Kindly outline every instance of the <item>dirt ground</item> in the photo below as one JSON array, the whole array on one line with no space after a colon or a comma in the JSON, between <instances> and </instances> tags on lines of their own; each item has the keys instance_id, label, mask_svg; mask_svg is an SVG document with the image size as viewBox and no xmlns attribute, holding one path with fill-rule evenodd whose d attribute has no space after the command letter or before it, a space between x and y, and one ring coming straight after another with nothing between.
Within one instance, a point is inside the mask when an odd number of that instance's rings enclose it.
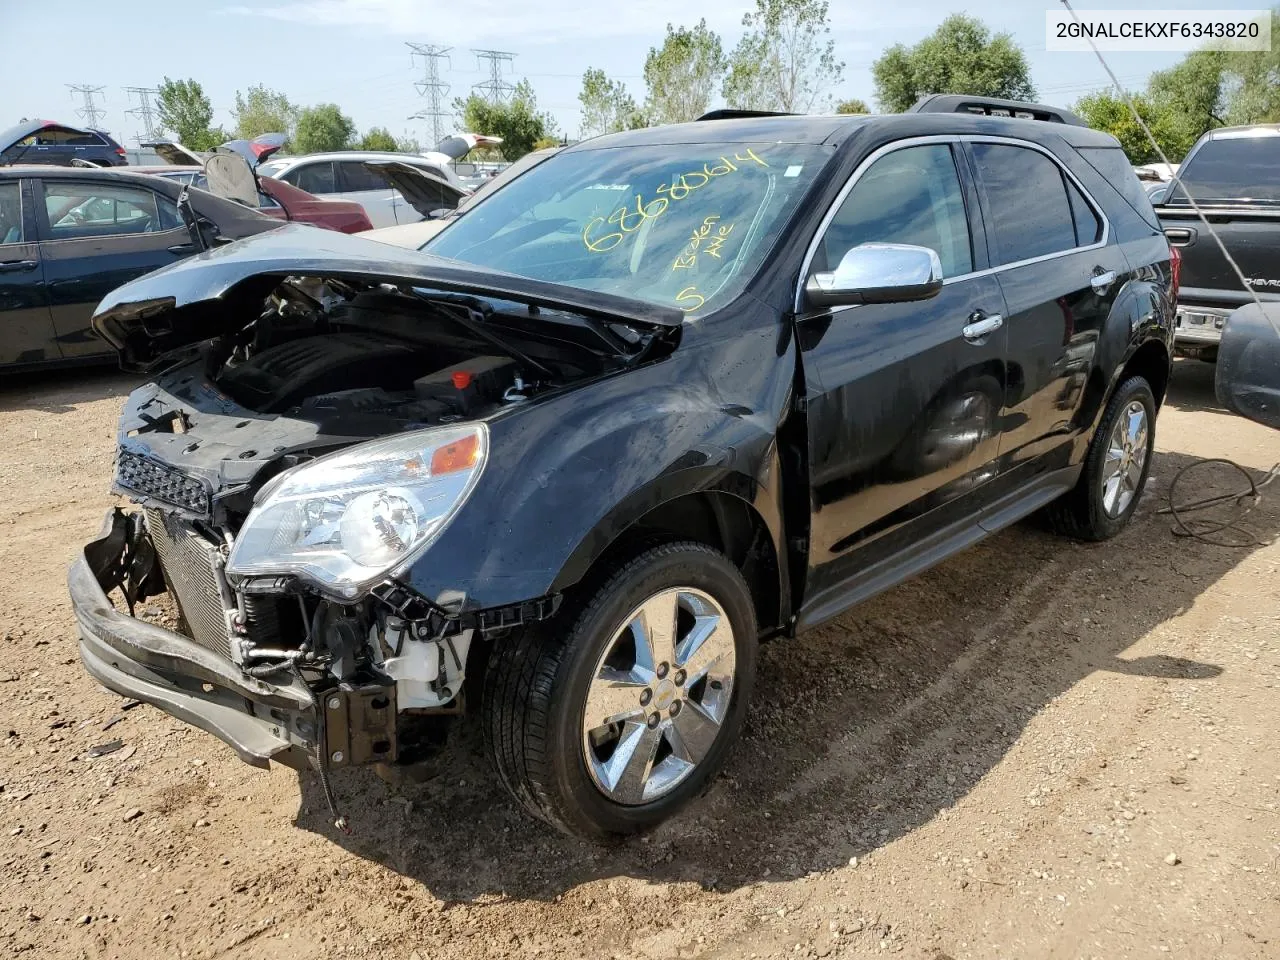
<instances>
[{"instance_id":1,"label":"dirt ground","mask_svg":"<svg viewBox=\"0 0 1280 960\"><path fill-rule=\"evenodd\" d=\"M528 956L595 958L864 957L890 953L933 960L1009 957L1280 957L1280 575L1280 546L1219 548L1172 536L1170 517L1157 514L1177 470L1197 457L1227 456L1260 471L1280 459L1280 434L1223 414L1213 399L1211 366L1181 360L1156 436L1157 458L1136 522L1114 542L1086 547L1020 524L814 633L765 648L746 736L721 779L688 813L642 840L605 850L566 839L534 823L504 795L472 742L452 747L439 778L394 788L366 772L345 772L334 784L355 831L346 837L331 829L316 782L279 767L268 773L241 764L225 746L145 705L129 710L81 671L63 575L80 544L95 533L107 506L115 419L131 381L117 374L79 374L0 381L0 597L0 953L36 957L373 957L400 960ZM1263 540L1280 533L1280 483L1246 520ZM124 747L95 759L89 750L115 739Z\"/></svg>"}]
</instances>

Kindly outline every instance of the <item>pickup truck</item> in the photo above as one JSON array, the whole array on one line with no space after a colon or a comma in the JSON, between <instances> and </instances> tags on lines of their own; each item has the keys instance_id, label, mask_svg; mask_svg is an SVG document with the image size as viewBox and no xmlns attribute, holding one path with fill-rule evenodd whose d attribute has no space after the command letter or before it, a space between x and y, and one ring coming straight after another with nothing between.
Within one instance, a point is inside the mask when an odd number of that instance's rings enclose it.
<instances>
[{"instance_id":1,"label":"pickup truck","mask_svg":"<svg viewBox=\"0 0 1280 960\"><path fill-rule=\"evenodd\" d=\"M1256 297L1262 300L1280 300L1280 125L1217 128L1205 134L1188 153L1164 202L1154 208L1172 248L1182 254L1175 337L1176 354L1216 362L1223 325L1229 313ZM1246 290L1192 206L1193 199L1242 270L1251 289Z\"/></svg>"}]
</instances>

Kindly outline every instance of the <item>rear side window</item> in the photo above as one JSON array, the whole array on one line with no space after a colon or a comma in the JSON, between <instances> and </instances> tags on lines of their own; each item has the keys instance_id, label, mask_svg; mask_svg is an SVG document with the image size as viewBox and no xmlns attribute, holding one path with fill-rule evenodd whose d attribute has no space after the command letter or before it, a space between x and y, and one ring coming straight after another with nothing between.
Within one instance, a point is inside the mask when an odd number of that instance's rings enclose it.
<instances>
[{"instance_id":1,"label":"rear side window","mask_svg":"<svg viewBox=\"0 0 1280 960\"><path fill-rule=\"evenodd\" d=\"M1280 204L1280 135L1242 137L1228 134L1216 137L1204 143L1179 170L1178 179L1166 203L1189 205L1188 196L1201 203L1228 202L1253 202Z\"/></svg>"},{"instance_id":2,"label":"rear side window","mask_svg":"<svg viewBox=\"0 0 1280 960\"><path fill-rule=\"evenodd\" d=\"M338 192L335 179L334 165L328 161L302 165L290 170L281 176L281 179L296 186L300 189L316 195L323 195Z\"/></svg>"},{"instance_id":3,"label":"rear side window","mask_svg":"<svg viewBox=\"0 0 1280 960\"><path fill-rule=\"evenodd\" d=\"M343 192L370 191L390 191L390 184L364 166L362 162L352 161L345 161L338 164Z\"/></svg>"},{"instance_id":4,"label":"rear side window","mask_svg":"<svg viewBox=\"0 0 1280 960\"><path fill-rule=\"evenodd\" d=\"M944 277L958 276L973 271L972 247L962 192L950 146L943 144L933 144L894 150L873 163L852 188L829 225L821 249L826 259L826 270L834 270L848 251L859 244L874 242L902 243L926 247L938 253Z\"/></svg>"},{"instance_id":5,"label":"rear side window","mask_svg":"<svg viewBox=\"0 0 1280 960\"><path fill-rule=\"evenodd\" d=\"M0 182L0 244L19 243L23 242L23 227L20 185L18 181Z\"/></svg>"},{"instance_id":6,"label":"rear side window","mask_svg":"<svg viewBox=\"0 0 1280 960\"><path fill-rule=\"evenodd\" d=\"M972 145L976 167L984 188L991 220L988 226L995 240L995 264L999 265L1062 252L1077 247L1077 226L1060 167L1051 159L1035 150L1016 146L978 142Z\"/></svg>"},{"instance_id":7,"label":"rear side window","mask_svg":"<svg viewBox=\"0 0 1280 960\"><path fill-rule=\"evenodd\" d=\"M1112 148L1090 147L1076 147L1077 151L1121 196L1132 209L1150 226L1157 230L1161 228L1147 193L1124 152L1118 146Z\"/></svg>"},{"instance_id":8,"label":"rear side window","mask_svg":"<svg viewBox=\"0 0 1280 960\"><path fill-rule=\"evenodd\" d=\"M1102 235L1102 222L1072 181L1064 177L1075 226L1077 246L1086 246L1098 242Z\"/></svg>"}]
</instances>

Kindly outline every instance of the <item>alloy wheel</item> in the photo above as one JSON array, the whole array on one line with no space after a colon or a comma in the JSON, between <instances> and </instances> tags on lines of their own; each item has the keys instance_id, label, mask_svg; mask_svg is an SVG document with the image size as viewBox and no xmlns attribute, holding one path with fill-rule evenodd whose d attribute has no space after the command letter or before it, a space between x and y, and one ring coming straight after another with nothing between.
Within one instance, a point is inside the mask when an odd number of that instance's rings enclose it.
<instances>
[{"instance_id":1,"label":"alloy wheel","mask_svg":"<svg viewBox=\"0 0 1280 960\"><path fill-rule=\"evenodd\" d=\"M1146 407L1135 399L1127 405L1113 427L1102 471L1102 504L1109 517L1114 518L1124 513L1136 495L1147 457L1148 419Z\"/></svg>"},{"instance_id":2,"label":"alloy wheel","mask_svg":"<svg viewBox=\"0 0 1280 960\"><path fill-rule=\"evenodd\" d=\"M717 601L702 590L678 586L653 595L633 610L609 641L593 673L583 711L582 742L586 766L596 787L612 801L629 806L650 803L670 793L697 768L716 742L731 702L736 663L735 637L727 614Z\"/></svg>"}]
</instances>

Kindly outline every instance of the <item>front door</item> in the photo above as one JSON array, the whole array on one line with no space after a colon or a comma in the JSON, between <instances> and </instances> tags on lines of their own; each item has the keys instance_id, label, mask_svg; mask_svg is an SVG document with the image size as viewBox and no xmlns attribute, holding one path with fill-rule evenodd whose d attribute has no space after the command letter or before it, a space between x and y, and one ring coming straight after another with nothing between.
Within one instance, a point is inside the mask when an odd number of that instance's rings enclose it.
<instances>
[{"instance_id":1,"label":"front door","mask_svg":"<svg viewBox=\"0 0 1280 960\"><path fill-rule=\"evenodd\" d=\"M1109 236L1095 204L1087 198L1074 178L1049 154L1029 145L976 141L968 144L983 201L990 252L1006 304L1008 374L1000 454L1002 487L1017 487L1036 473L1067 467L1074 442L1087 424L1080 422L1088 379L1094 367L1099 338L1117 294L1128 277L1129 267L1119 245Z\"/></svg>"},{"instance_id":2,"label":"front door","mask_svg":"<svg viewBox=\"0 0 1280 960\"><path fill-rule=\"evenodd\" d=\"M190 237L173 202L154 191L131 183L114 183L105 179L77 180L50 178L35 182L44 271L53 325L63 358L112 354L112 348L92 331L89 323L95 308L107 293L133 279L191 254Z\"/></svg>"},{"instance_id":3,"label":"front door","mask_svg":"<svg viewBox=\"0 0 1280 960\"><path fill-rule=\"evenodd\" d=\"M0 180L0 365L35 363L61 359L50 313L39 246L36 240L34 219L29 183L17 179Z\"/></svg>"},{"instance_id":4,"label":"front door","mask_svg":"<svg viewBox=\"0 0 1280 960\"><path fill-rule=\"evenodd\" d=\"M976 194L955 142L906 143L894 146L862 169L833 214L815 250L810 272L833 270L847 250L866 242L896 242L928 247L938 253L946 282L937 297L921 302L860 306L801 312L797 328L808 404L811 517L809 565L801 622L813 623L837 612L882 562L901 556L904 546L968 521L977 539L977 516L970 493L993 476L999 444L998 423L1005 382L1003 304L998 281L987 273Z\"/></svg>"}]
</instances>

